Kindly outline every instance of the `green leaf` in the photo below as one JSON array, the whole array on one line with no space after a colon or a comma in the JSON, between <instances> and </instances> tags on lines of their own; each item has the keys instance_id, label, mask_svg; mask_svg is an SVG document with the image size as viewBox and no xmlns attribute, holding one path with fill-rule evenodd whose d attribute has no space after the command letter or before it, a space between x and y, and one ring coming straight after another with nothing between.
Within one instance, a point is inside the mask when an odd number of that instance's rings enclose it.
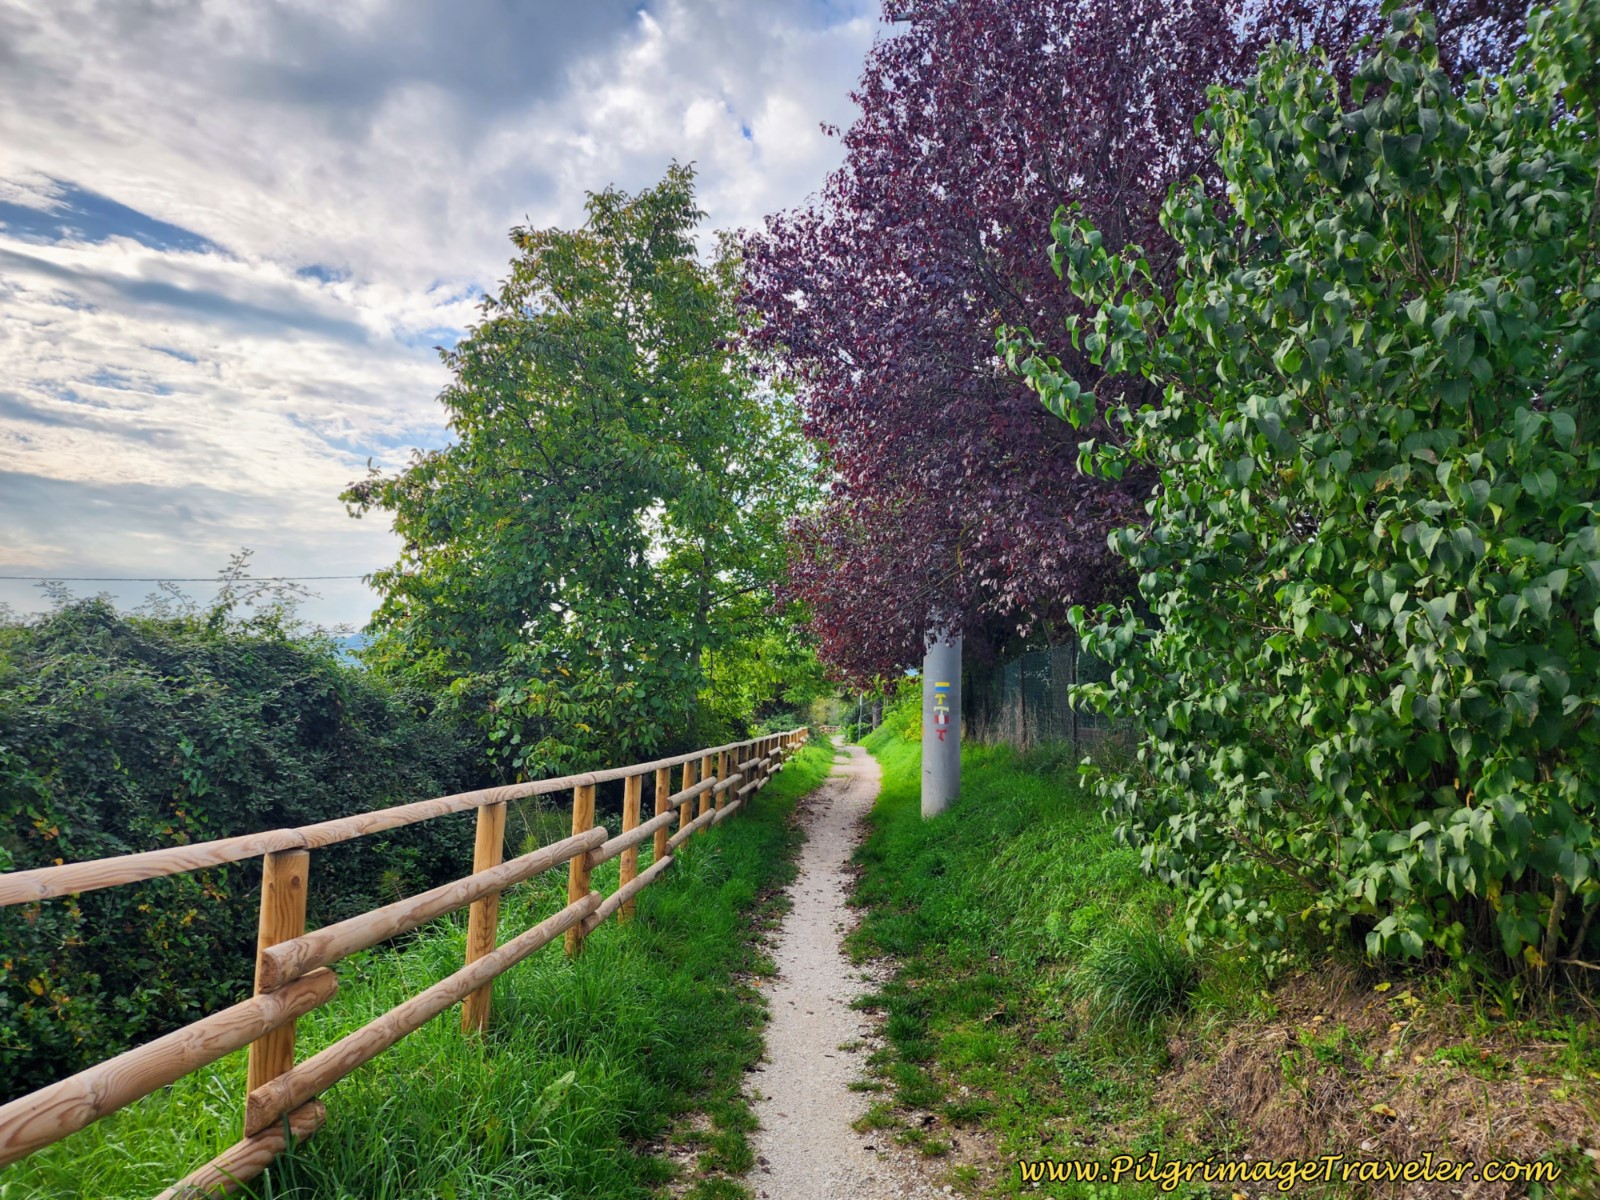
<instances>
[{"instance_id":1,"label":"green leaf","mask_svg":"<svg viewBox=\"0 0 1600 1200\"><path fill-rule=\"evenodd\" d=\"M1175 251L1137 284L1058 297L1127 346L1125 395L1157 398L1111 422L1123 463L1150 481L1139 511L1106 541L1140 603L1119 630L1106 711L1137 743L1129 767L1099 773L1100 798L1151 871L1190 897L1191 928L1259 949L1311 911L1334 933L1362 923L1371 951L1483 961L1539 943L1551 869L1577 876L1596 852L1588 782L1600 777L1600 752L1592 722L1600 675L1600 448L1590 445L1593 398L1600 395L1600 240L1594 215L1594 121L1572 119L1568 81L1593 75L1599 36L1586 6L1564 3L1538 12L1523 73L1454 87L1440 71L1434 24L1402 6L1351 84L1354 110L1334 115L1326 61L1289 44L1267 50L1245 94L1219 88L1201 122L1213 139L1215 182L1176 189L1162 219ZM1293 898L1261 864L1285 862L1311 891ZM1179 704L1194 705L1190 736L1174 732Z\"/></svg>"},{"instance_id":2,"label":"green leaf","mask_svg":"<svg viewBox=\"0 0 1600 1200\"><path fill-rule=\"evenodd\" d=\"M1558 483L1554 472L1548 468L1541 469L1524 474L1522 478L1523 489L1537 501L1549 501L1558 494Z\"/></svg>"}]
</instances>

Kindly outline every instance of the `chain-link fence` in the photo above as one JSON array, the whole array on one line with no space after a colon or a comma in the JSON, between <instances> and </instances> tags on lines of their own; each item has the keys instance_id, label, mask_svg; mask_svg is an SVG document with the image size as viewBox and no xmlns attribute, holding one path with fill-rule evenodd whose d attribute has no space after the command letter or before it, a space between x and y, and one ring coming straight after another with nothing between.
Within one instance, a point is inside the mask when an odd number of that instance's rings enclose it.
<instances>
[{"instance_id":1,"label":"chain-link fence","mask_svg":"<svg viewBox=\"0 0 1600 1200\"><path fill-rule=\"evenodd\" d=\"M1116 728L1105 716L1080 708L1075 710L1067 700L1072 684L1109 681L1110 668L1103 660L1080 650L1075 639L1067 643L1031 652L994 666L991 671L970 680L964 713L965 735L980 742L1004 742L1022 749L1053 741L1070 741L1076 749L1102 740Z\"/></svg>"}]
</instances>

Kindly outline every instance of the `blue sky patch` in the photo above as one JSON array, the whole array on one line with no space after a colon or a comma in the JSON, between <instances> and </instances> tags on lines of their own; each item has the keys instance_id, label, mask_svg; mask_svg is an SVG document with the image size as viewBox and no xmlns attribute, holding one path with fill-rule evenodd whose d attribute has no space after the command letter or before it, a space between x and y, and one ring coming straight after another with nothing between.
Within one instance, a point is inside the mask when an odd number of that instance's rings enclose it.
<instances>
[{"instance_id":1,"label":"blue sky patch","mask_svg":"<svg viewBox=\"0 0 1600 1200\"><path fill-rule=\"evenodd\" d=\"M192 365L199 362L198 356L171 347L156 345L148 345L146 348L155 352L165 355Z\"/></svg>"},{"instance_id":2,"label":"blue sky patch","mask_svg":"<svg viewBox=\"0 0 1600 1200\"><path fill-rule=\"evenodd\" d=\"M297 277L314 280L326 284L341 282L349 278L349 272L323 264L311 264L297 269L295 273Z\"/></svg>"},{"instance_id":3,"label":"blue sky patch","mask_svg":"<svg viewBox=\"0 0 1600 1200\"><path fill-rule=\"evenodd\" d=\"M126 374L112 368L102 368L87 378L85 382L93 386L113 390L160 396L169 396L174 394L174 390L169 386L153 381L139 382L129 378Z\"/></svg>"},{"instance_id":4,"label":"blue sky patch","mask_svg":"<svg viewBox=\"0 0 1600 1200\"><path fill-rule=\"evenodd\" d=\"M221 248L202 235L153 217L96 192L62 181L52 180L54 207L45 210L0 200L0 228L22 240L47 243L66 242L102 243L114 237L126 237L154 250L202 253L222 253Z\"/></svg>"},{"instance_id":5,"label":"blue sky patch","mask_svg":"<svg viewBox=\"0 0 1600 1200\"><path fill-rule=\"evenodd\" d=\"M30 272L65 284L81 294L86 291L112 294L135 305L165 309L250 334L280 336L290 332L300 332L353 344L365 344L371 341L368 331L358 322L299 309L275 308L229 297L216 292L193 289L158 280L134 279L72 268L0 248L0 269Z\"/></svg>"},{"instance_id":6,"label":"blue sky patch","mask_svg":"<svg viewBox=\"0 0 1600 1200\"><path fill-rule=\"evenodd\" d=\"M327 446L357 460L364 460L378 456L383 452L409 451L413 449L438 449L449 442L449 429L442 424L407 427L387 432L371 432L359 438L319 429L315 422L294 414L288 414L290 423L320 439Z\"/></svg>"},{"instance_id":7,"label":"blue sky patch","mask_svg":"<svg viewBox=\"0 0 1600 1200\"><path fill-rule=\"evenodd\" d=\"M455 286L442 279L436 279L428 285L426 291L431 300L442 306L468 301L481 301L487 294L485 288L476 283L469 283L463 286ZM435 295L447 288L451 289L441 297Z\"/></svg>"},{"instance_id":8,"label":"blue sky patch","mask_svg":"<svg viewBox=\"0 0 1600 1200\"><path fill-rule=\"evenodd\" d=\"M439 347L452 350L465 332L457 328L435 327L413 333L397 334L396 341L408 348L429 350Z\"/></svg>"}]
</instances>

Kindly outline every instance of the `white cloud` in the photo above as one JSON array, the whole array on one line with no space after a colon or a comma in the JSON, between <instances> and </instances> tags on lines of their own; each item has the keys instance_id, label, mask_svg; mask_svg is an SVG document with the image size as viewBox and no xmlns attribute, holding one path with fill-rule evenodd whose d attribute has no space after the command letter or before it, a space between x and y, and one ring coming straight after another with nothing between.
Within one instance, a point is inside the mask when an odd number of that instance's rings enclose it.
<instances>
[{"instance_id":1,"label":"white cloud","mask_svg":"<svg viewBox=\"0 0 1600 1200\"><path fill-rule=\"evenodd\" d=\"M373 458L387 466L445 437L435 396L445 377L430 346L474 319L472 295L504 273L511 224L577 224L586 189L648 186L672 159L695 162L711 227L749 225L817 188L839 153L817 124L849 120L848 94L877 26L872 0L830 6L815 0L681 0L502 5L420 0L238 5L196 0L141 4L0 1L0 223L0 323L0 527L0 574L206 574L239 545L255 545L262 573L323 574L366 570L391 560L395 543L378 521L351 522L336 495ZM329 585L313 616L359 623L371 606L363 588ZM27 605L26 586L0 583L0 600Z\"/></svg>"}]
</instances>

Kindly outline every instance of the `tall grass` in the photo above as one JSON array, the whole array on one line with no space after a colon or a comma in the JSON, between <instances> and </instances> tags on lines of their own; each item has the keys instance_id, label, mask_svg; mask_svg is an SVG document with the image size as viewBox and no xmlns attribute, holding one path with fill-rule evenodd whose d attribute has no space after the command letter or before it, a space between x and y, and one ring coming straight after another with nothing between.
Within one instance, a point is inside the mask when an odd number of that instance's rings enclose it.
<instances>
[{"instance_id":1,"label":"tall grass","mask_svg":"<svg viewBox=\"0 0 1600 1200\"><path fill-rule=\"evenodd\" d=\"M1462 1157L1520 1157L1536 1152L1562 1166L1561 1182L1531 1197L1600 1197L1600 1177L1589 1154L1600 1075L1600 1038L1591 1014L1542 1009L1511 1020L1516 996L1478 991L1470 973L1423 970L1383 978L1336 943L1306 938L1291 944L1301 969L1270 982L1260 959L1213 944L1197 958L1184 945L1178 893L1142 875L1138 852L1116 842L1095 801L1081 790L1069 755L1048 746L1021 756L1004 747L968 746L963 753L962 797L937 819L921 819L917 713L899 709L864 743L884 766L884 785L864 847L858 901L868 907L854 947L898 956L894 978L867 1002L884 1010L889 1052L877 1056L882 1085L895 1102L875 1105L865 1123L931 1155L949 1144L945 1125L980 1125L1001 1171L982 1194L1090 1200L1195 1200L1232 1193L1197 1182L1165 1193L1156 1182L1024 1182L1014 1162L1048 1157L1098 1161L1156 1151L1167 1160L1271 1152L1290 1157L1367 1154L1381 1105L1404 1107L1401 1124ZM1293 1116L1310 1098L1325 1106L1297 1132ZM1318 1198L1366 1196L1364 1189L1301 1189Z\"/></svg>"},{"instance_id":2,"label":"tall grass","mask_svg":"<svg viewBox=\"0 0 1600 1200\"><path fill-rule=\"evenodd\" d=\"M1001 1161L1104 1148L1107 1128L1136 1128L1156 1120L1153 1081L1166 1056L1165 1033L1187 1008L1202 1003L1233 1004L1262 979L1246 966L1220 995L1195 991L1205 973L1183 946L1173 892L1142 874L1138 852L1117 843L1093 799L1080 790L1071 756L1047 749L1022 756L1005 747L969 745L963 752L962 795L943 815L928 821L920 816L920 753L915 711L897 710L864 743L883 766L884 781L869 837L857 855L863 870L855 901L866 909L852 945L862 955L886 953L898 959L895 977L867 1002L884 1010L890 1051L881 1064L883 1080L902 1109L931 1110L954 1125L981 1124ZM1013 1170L995 1186L1035 1195L1110 1196L1076 1185L1024 1188ZM942 1147L915 1117L903 1116L902 1141ZM1114 1195L1131 1199L1156 1192L1123 1182Z\"/></svg>"},{"instance_id":3,"label":"tall grass","mask_svg":"<svg viewBox=\"0 0 1600 1200\"><path fill-rule=\"evenodd\" d=\"M1023 756L1004 746L969 746L963 753L962 797L945 814L928 822L920 818L920 751L908 713L896 711L865 744L884 766L884 787L874 814L873 833L858 855L866 869L857 899L868 908L857 945L902 956L936 946L976 963L997 958L1032 975L1033 985L1065 999L1091 997L1096 1011L1138 1024L1181 1006L1197 980L1193 961L1183 948L1171 890L1143 876L1137 851L1117 843L1093 799L1080 791L1071 758L1037 751Z\"/></svg>"},{"instance_id":4,"label":"tall grass","mask_svg":"<svg viewBox=\"0 0 1600 1200\"><path fill-rule=\"evenodd\" d=\"M1086 945L1071 980L1074 993L1087 1002L1090 1012L1099 1020L1119 1020L1133 1026L1145 1025L1185 1009L1199 979L1195 960L1171 930L1152 925L1119 923Z\"/></svg>"},{"instance_id":5,"label":"tall grass","mask_svg":"<svg viewBox=\"0 0 1600 1200\"><path fill-rule=\"evenodd\" d=\"M493 1027L486 1039L463 1038L454 1007L330 1090L326 1126L243 1194L263 1200L484 1200L647 1196L674 1168L650 1148L684 1112L703 1108L711 1117L705 1165L738 1167L749 1154L743 1135L754 1125L739 1095L743 1072L761 1053L762 1002L738 977L765 966L751 926L757 906L791 878L799 834L787 821L797 797L815 787L830 769L830 747L807 747L739 816L693 841L662 880L640 895L636 922L597 929L578 960L569 962L555 945L532 956L495 982ZM238 1139L245 1078L242 1051L0 1172L0 1200L149 1197ZM300 1021L298 1058L314 1053L460 966L464 950L465 914L426 927L400 946L375 949L340 963L341 991L332 1003ZM565 903L565 867L511 891L502 902L502 939L529 926ZM607 891L616 885L616 862L596 872L596 886Z\"/></svg>"}]
</instances>

